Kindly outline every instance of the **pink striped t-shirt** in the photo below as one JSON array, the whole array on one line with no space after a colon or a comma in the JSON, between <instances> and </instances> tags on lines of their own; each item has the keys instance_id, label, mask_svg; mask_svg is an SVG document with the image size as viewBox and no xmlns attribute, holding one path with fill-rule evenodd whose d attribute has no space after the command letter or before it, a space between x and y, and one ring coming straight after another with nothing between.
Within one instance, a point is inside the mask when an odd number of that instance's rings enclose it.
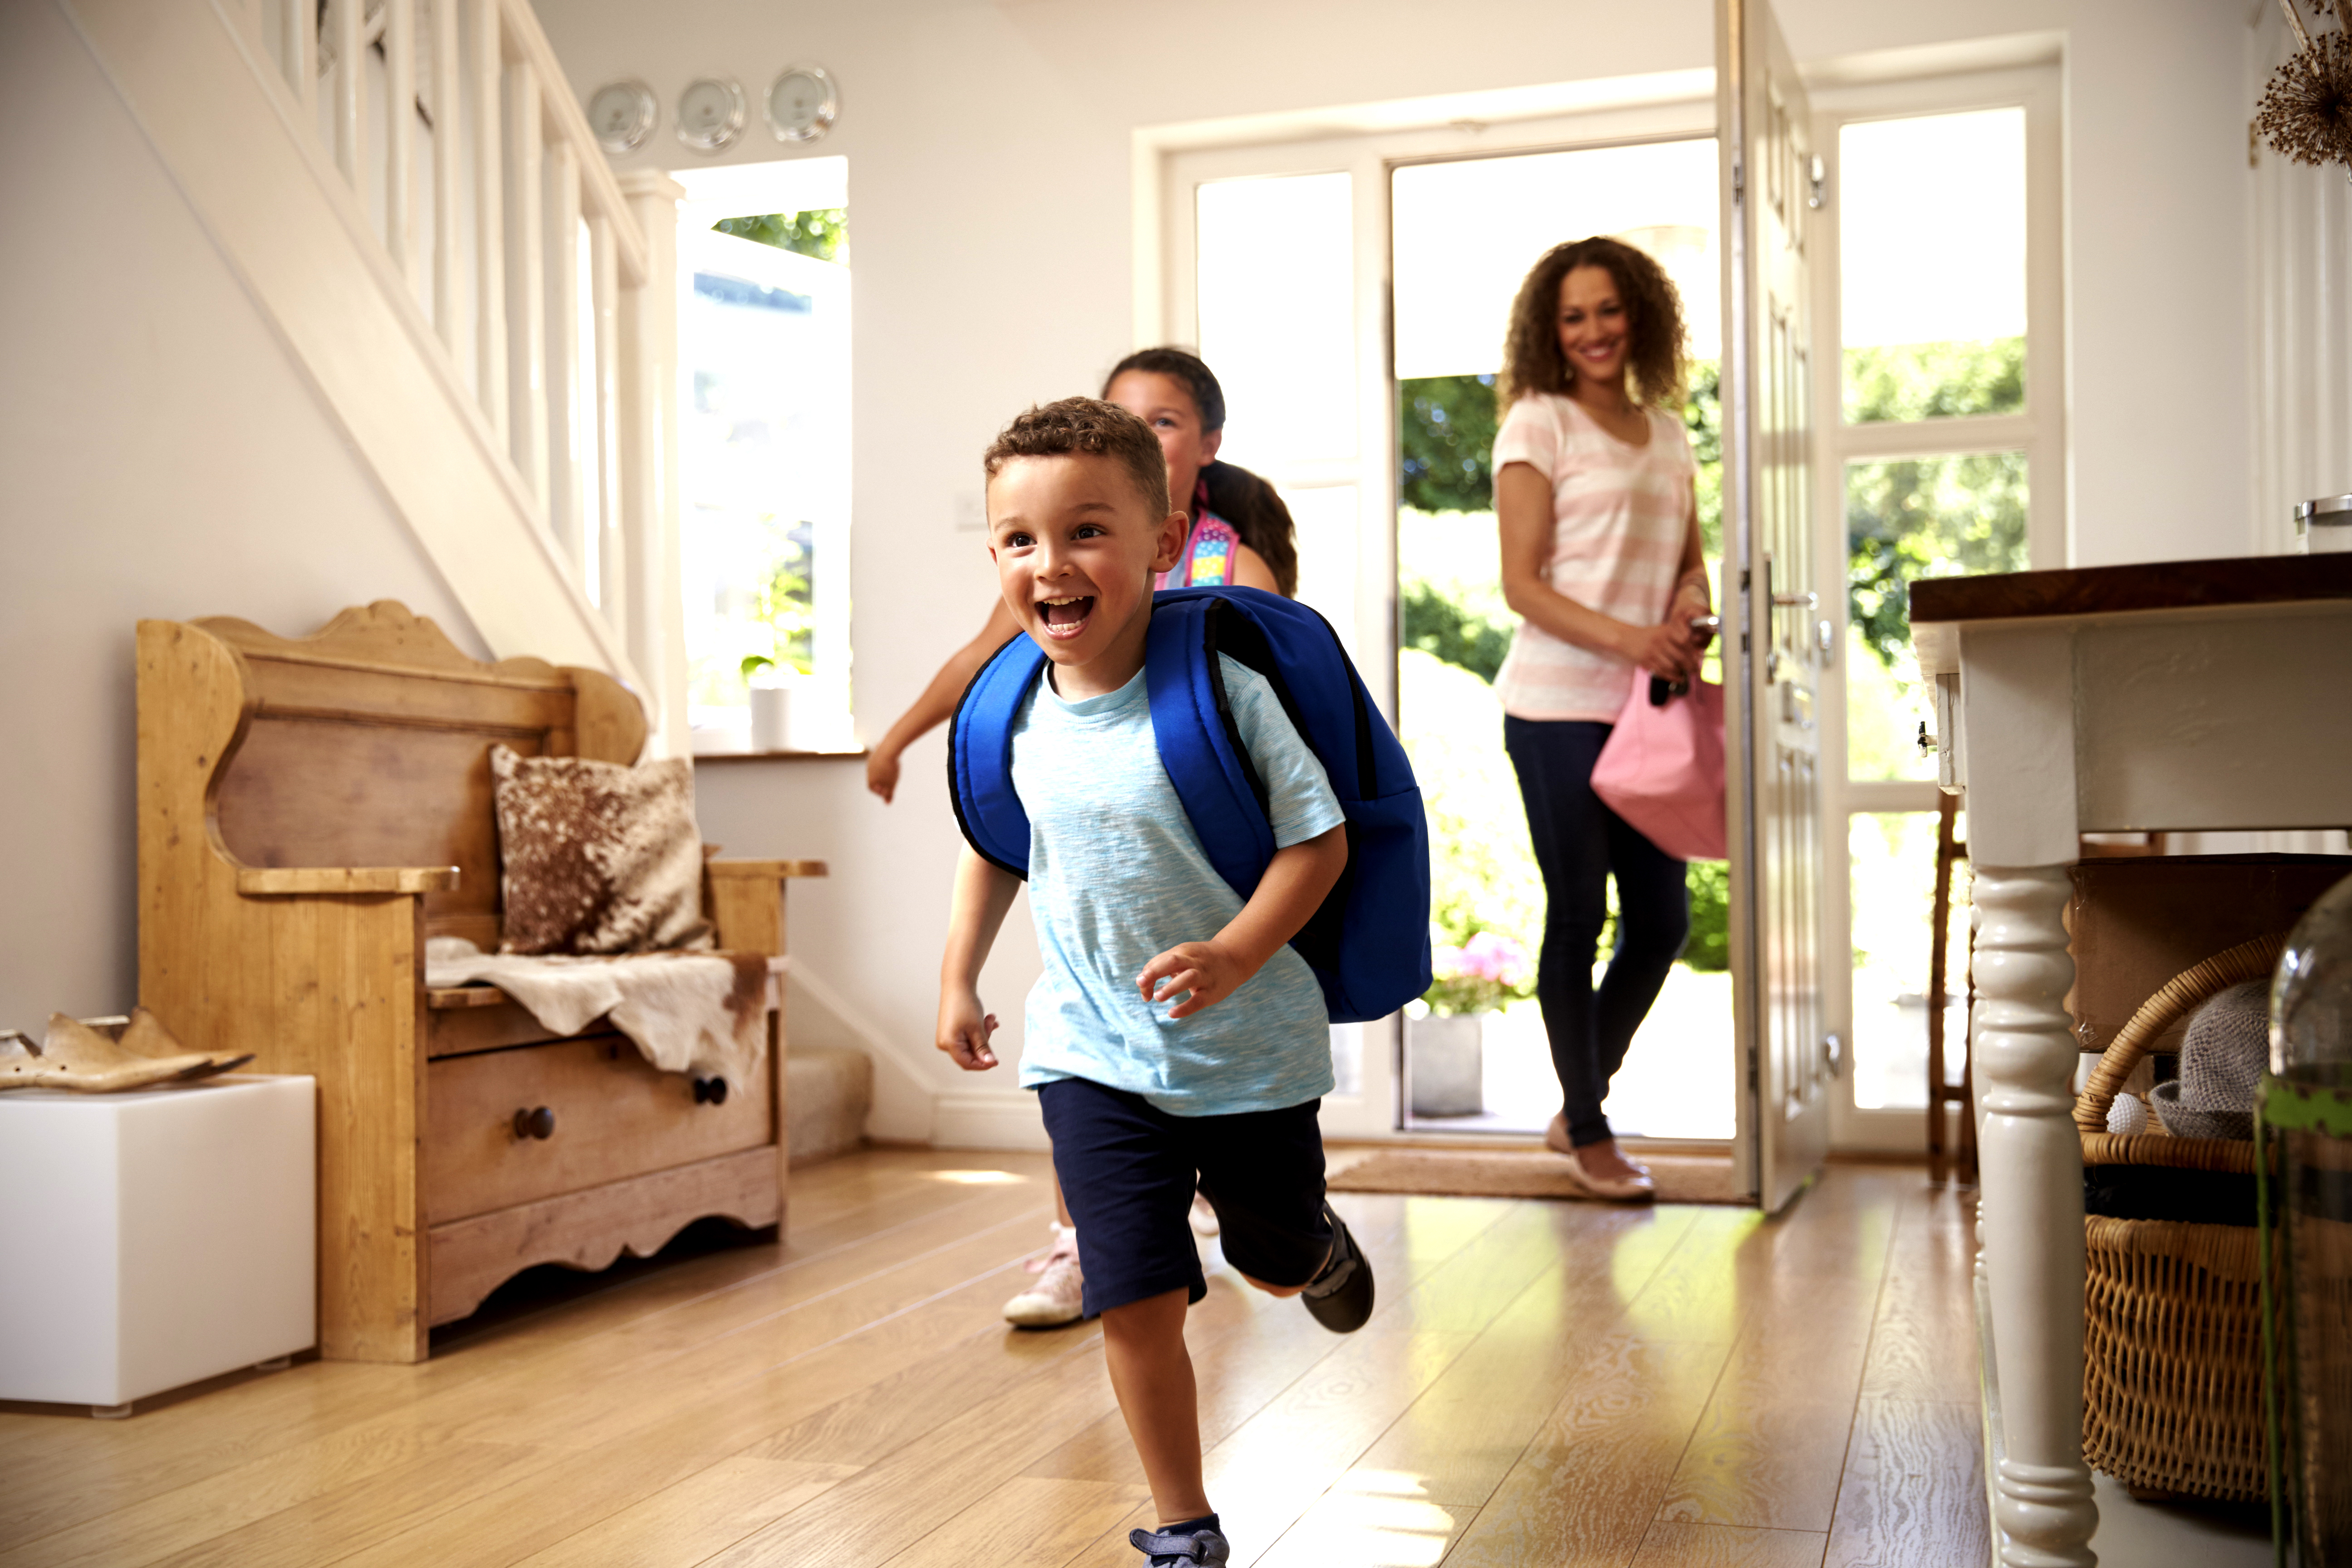
<instances>
[{"instance_id":1,"label":"pink striped t-shirt","mask_svg":"<svg viewBox=\"0 0 2352 1568\"><path fill-rule=\"evenodd\" d=\"M1682 421L1668 411L1649 409L1650 439L1639 448L1618 440L1566 395L1531 393L1517 399L1505 417L1492 451L1495 473L1512 461L1528 464L1551 479L1555 521L1547 574L1554 590L1585 606L1635 626L1662 622L1678 577L1692 505L1695 463ZM1623 658L1573 646L1522 620L1495 682L1505 712L1524 719L1615 721L1628 696L1636 667Z\"/></svg>"}]
</instances>

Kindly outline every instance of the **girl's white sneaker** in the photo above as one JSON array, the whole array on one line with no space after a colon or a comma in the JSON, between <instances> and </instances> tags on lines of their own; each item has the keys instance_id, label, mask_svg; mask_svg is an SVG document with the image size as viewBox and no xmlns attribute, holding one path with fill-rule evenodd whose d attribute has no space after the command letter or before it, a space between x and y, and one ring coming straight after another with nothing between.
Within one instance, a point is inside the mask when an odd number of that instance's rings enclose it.
<instances>
[{"instance_id":1,"label":"girl's white sneaker","mask_svg":"<svg viewBox=\"0 0 2352 1568\"><path fill-rule=\"evenodd\" d=\"M1036 1283L1007 1301L1003 1310L1007 1321L1020 1327L1039 1328L1061 1326L1079 1321L1084 1316L1082 1272L1075 1229L1055 1225L1056 1242L1042 1260L1033 1260L1030 1268L1040 1272Z\"/></svg>"}]
</instances>

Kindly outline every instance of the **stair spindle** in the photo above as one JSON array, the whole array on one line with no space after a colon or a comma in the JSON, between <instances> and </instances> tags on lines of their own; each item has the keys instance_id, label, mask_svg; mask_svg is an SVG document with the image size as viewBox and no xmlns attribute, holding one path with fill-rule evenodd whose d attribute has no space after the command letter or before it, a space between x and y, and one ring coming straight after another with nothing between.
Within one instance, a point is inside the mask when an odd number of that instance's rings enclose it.
<instances>
[{"instance_id":1,"label":"stair spindle","mask_svg":"<svg viewBox=\"0 0 2352 1568\"><path fill-rule=\"evenodd\" d=\"M362 101L364 75L362 55L364 46L362 33L363 0L330 0L329 22L332 31L335 62L331 107L334 158L343 177L365 202L360 172L363 165Z\"/></svg>"},{"instance_id":2,"label":"stair spindle","mask_svg":"<svg viewBox=\"0 0 2352 1568\"><path fill-rule=\"evenodd\" d=\"M436 330L453 357L459 354L462 317L459 198L464 133L459 108L461 90L458 7L456 0L431 0L428 91L432 117L433 243L432 283Z\"/></svg>"},{"instance_id":3,"label":"stair spindle","mask_svg":"<svg viewBox=\"0 0 2352 1568\"><path fill-rule=\"evenodd\" d=\"M596 580L587 587L614 631L625 637L625 561L621 528L622 463L620 425L619 265L613 217L599 212L589 218L595 426L593 444L596 470L594 521L597 531Z\"/></svg>"},{"instance_id":4,"label":"stair spindle","mask_svg":"<svg viewBox=\"0 0 2352 1568\"><path fill-rule=\"evenodd\" d=\"M384 240L402 278L414 287L417 272L416 253L414 150L416 119L415 0L384 0L383 45L386 89L383 120L386 151Z\"/></svg>"},{"instance_id":5,"label":"stair spindle","mask_svg":"<svg viewBox=\"0 0 2352 1568\"><path fill-rule=\"evenodd\" d=\"M584 487L592 474L583 416L583 355L580 283L581 172L574 148L559 136L547 146L547 284L548 514L551 529L567 557L573 579L587 591Z\"/></svg>"},{"instance_id":6,"label":"stair spindle","mask_svg":"<svg viewBox=\"0 0 2352 1568\"><path fill-rule=\"evenodd\" d=\"M535 68L528 58L517 58L506 67L505 184L510 206L506 226L508 296L509 450L529 492L544 518L550 493L549 472L544 197L544 150L541 136L541 85Z\"/></svg>"},{"instance_id":7,"label":"stair spindle","mask_svg":"<svg viewBox=\"0 0 2352 1568\"><path fill-rule=\"evenodd\" d=\"M509 438L504 230L501 91L503 55L500 0L456 0L463 6L472 81L470 138L473 157L475 288L476 397L489 425L502 444Z\"/></svg>"}]
</instances>

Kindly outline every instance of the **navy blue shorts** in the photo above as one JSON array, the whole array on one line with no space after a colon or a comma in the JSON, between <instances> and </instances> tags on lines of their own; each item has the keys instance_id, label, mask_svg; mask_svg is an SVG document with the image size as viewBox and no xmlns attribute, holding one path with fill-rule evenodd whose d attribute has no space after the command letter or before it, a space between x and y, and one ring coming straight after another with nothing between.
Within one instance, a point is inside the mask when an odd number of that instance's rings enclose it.
<instances>
[{"instance_id":1,"label":"navy blue shorts","mask_svg":"<svg viewBox=\"0 0 2352 1568\"><path fill-rule=\"evenodd\" d=\"M1311 1280L1328 1255L1334 1234L1324 1215L1324 1164L1316 1100L1275 1110L1188 1118L1160 1111L1140 1096L1076 1078L1045 1083L1038 1093L1061 1186L1079 1238L1087 1316L1181 1289L1196 1302L1207 1290L1187 1216L1195 1185L1217 1212L1226 1261L1253 1279L1287 1288Z\"/></svg>"}]
</instances>

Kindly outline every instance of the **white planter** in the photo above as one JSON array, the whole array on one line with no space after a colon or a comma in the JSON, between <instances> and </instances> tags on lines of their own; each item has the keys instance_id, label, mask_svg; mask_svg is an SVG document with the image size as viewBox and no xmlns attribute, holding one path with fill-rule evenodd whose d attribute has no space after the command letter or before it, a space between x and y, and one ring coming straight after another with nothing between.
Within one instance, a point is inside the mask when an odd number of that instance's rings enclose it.
<instances>
[{"instance_id":1,"label":"white planter","mask_svg":"<svg viewBox=\"0 0 2352 1568\"><path fill-rule=\"evenodd\" d=\"M787 749L792 729L793 688L783 686L752 685L749 689L751 718L751 749L755 752L769 752Z\"/></svg>"},{"instance_id":2,"label":"white planter","mask_svg":"<svg viewBox=\"0 0 2352 1568\"><path fill-rule=\"evenodd\" d=\"M1483 1030L1486 1015L1409 1018L1406 1026L1412 1113L1417 1117L1468 1116L1483 1113Z\"/></svg>"},{"instance_id":3,"label":"white planter","mask_svg":"<svg viewBox=\"0 0 2352 1568\"><path fill-rule=\"evenodd\" d=\"M310 1077L231 1076L184 1085L104 1095L27 1089L0 1095L0 1398L111 1407L242 1367L287 1356L316 1342L315 1082Z\"/></svg>"}]
</instances>

